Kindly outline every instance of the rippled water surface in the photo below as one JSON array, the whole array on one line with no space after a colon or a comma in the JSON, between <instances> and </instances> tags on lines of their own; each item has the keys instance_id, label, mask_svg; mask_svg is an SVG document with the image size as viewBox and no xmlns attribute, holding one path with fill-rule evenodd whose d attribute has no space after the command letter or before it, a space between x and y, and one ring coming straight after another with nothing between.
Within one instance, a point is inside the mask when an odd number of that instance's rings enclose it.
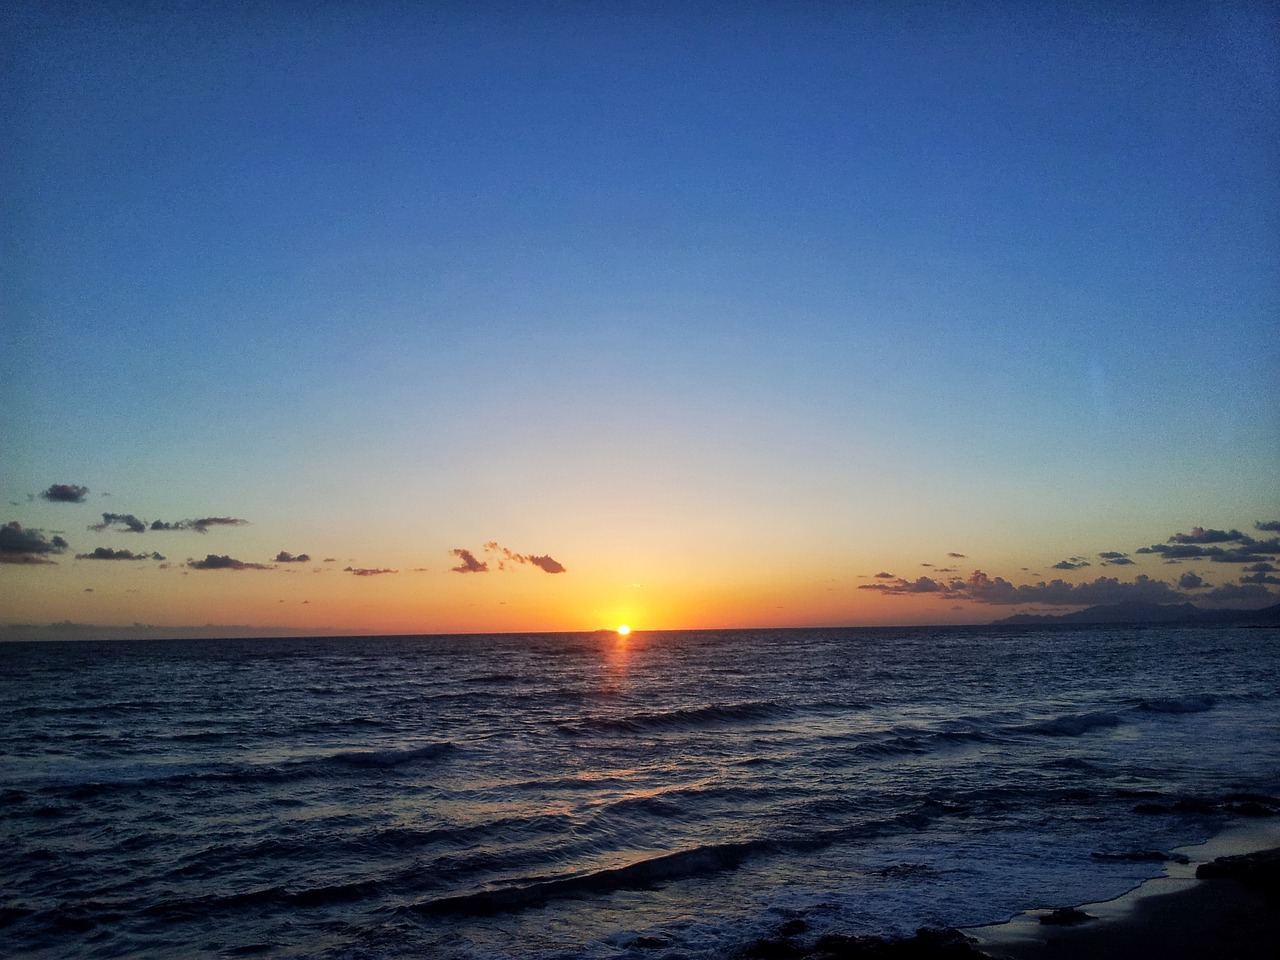
<instances>
[{"instance_id":1,"label":"rippled water surface","mask_svg":"<svg viewBox=\"0 0 1280 960\"><path fill-rule=\"evenodd\" d=\"M893 933L998 920L1022 908L1101 899L1162 870L1151 854L1201 839L1280 792L1280 637L1274 629L1024 629L972 628L500 636L11 644L0 646L0 936L13 956L632 957L721 957L797 918L809 931Z\"/></svg>"}]
</instances>

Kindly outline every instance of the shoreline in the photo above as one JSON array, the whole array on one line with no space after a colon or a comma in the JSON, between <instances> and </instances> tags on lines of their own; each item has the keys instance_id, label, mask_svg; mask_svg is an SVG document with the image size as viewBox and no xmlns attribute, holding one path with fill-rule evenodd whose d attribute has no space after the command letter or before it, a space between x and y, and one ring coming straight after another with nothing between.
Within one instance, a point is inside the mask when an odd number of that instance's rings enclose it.
<instances>
[{"instance_id":1,"label":"shoreline","mask_svg":"<svg viewBox=\"0 0 1280 960\"><path fill-rule=\"evenodd\" d=\"M828 935L806 948L787 936L762 940L736 955L736 960L1125 960L1146 956L1169 960L1270 960L1280 939L1280 817L1235 823L1204 843L1174 848L1177 859L1165 862L1165 876L1150 878L1111 900L1026 910L1003 922L950 930L920 930L914 937L892 940L875 937Z\"/></svg>"},{"instance_id":2,"label":"shoreline","mask_svg":"<svg viewBox=\"0 0 1280 960\"><path fill-rule=\"evenodd\" d=\"M1033 960L1037 958L1088 958L1094 960L1151 955L1163 960L1270 957L1280 939L1280 822L1260 821L1235 824L1204 843L1175 849L1187 862L1167 862L1164 876L1149 879L1112 900L1084 904L1071 908L1090 918L1076 923L1041 922L1055 911L1048 909L1030 909L1005 922L962 930L980 953L998 960Z\"/></svg>"}]
</instances>

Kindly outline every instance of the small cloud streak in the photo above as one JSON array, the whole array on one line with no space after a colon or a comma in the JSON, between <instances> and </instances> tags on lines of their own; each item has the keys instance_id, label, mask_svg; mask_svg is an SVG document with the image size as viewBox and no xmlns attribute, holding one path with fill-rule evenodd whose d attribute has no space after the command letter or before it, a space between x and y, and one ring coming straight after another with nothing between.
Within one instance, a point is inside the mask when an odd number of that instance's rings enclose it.
<instances>
[{"instance_id":1,"label":"small cloud streak","mask_svg":"<svg viewBox=\"0 0 1280 960\"><path fill-rule=\"evenodd\" d=\"M1071 570L1075 570L1089 567L1093 564L1083 558L1077 557L1072 557L1054 564L1052 569Z\"/></svg>"},{"instance_id":2,"label":"small cloud streak","mask_svg":"<svg viewBox=\"0 0 1280 960\"><path fill-rule=\"evenodd\" d=\"M217 526L241 526L248 525L249 521L240 518L228 517L206 517L197 519L188 519L172 522L157 520L151 523L150 530L163 532L191 530L203 534L207 532L210 527Z\"/></svg>"},{"instance_id":3,"label":"small cloud streak","mask_svg":"<svg viewBox=\"0 0 1280 960\"><path fill-rule=\"evenodd\" d=\"M295 556L286 551L280 551L275 558L275 562L280 563L307 563L311 562L311 557L307 554L303 553Z\"/></svg>"},{"instance_id":4,"label":"small cloud streak","mask_svg":"<svg viewBox=\"0 0 1280 960\"><path fill-rule=\"evenodd\" d=\"M148 554L144 552L135 554L131 550L125 549L116 550L108 547L98 547L92 553L76 554L75 558L81 560L150 560L163 561L167 558L156 552Z\"/></svg>"},{"instance_id":5,"label":"small cloud streak","mask_svg":"<svg viewBox=\"0 0 1280 960\"><path fill-rule=\"evenodd\" d=\"M398 570L383 568L355 568L351 566L344 568L344 572L349 572L354 575L364 577L398 573Z\"/></svg>"},{"instance_id":6,"label":"small cloud streak","mask_svg":"<svg viewBox=\"0 0 1280 960\"><path fill-rule=\"evenodd\" d=\"M214 555L210 554L203 560L188 560L186 566L199 570L269 570L274 568L270 565L243 561L224 555Z\"/></svg>"},{"instance_id":7,"label":"small cloud streak","mask_svg":"<svg viewBox=\"0 0 1280 960\"><path fill-rule=\"evenodd\" d=\"M50 502L75 503L82 503L90 491L88 487L74 484L53 484L40 494L41 498Z\"/></svg>"},{"instance_id":8,"label":"small cloud streak","mask_svg":"<svg viewBox=\"0 0 1280 960\"><path fill-rule=\"evenodd\" d=\"M1126 553L1118 551L1105 551L1098 554L1098 557L1103 560L1103 566L1114 565L1131 565L1135 563Z\"/></svg>"}]
</instances>

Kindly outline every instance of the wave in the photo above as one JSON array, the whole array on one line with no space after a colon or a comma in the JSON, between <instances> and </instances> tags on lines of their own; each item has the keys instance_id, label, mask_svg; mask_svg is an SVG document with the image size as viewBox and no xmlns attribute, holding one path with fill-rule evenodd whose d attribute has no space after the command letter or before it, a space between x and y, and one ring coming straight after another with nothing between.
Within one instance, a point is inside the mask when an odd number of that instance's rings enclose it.
<instances>
[{"instance_id":1,"label":"wave","mask_svg":"<svg viewBox=\"0 0 1280 960\"><path fill-rule=\"evenodd\" d=\"M210 769L182 766L170 772L144 775L105 780L87 779L76 782L49 784L38 788L38 793L80 801L95 799L106 794L208 783L250 786L262 783L279 783L331 776L343 768L392 770L442 760L458 748L448 740L409 748L340 752L332 754L291 760L276 764L233 765Z\"/></svg>"},{"instance_id":2,"label":"wave","mask_svg":"<svg viewBox=\"0 0 1280 960\"><path fill-rule=\"evenodd\" d=\"M1215 708L1217 701L1215 697L1207 695L1203 695L1172 699L1163 699L1143 700L1139 702L1138 709L1147 712L1178 714L1205 712Z\"/></svg>"},{"instance_id":3,"label":"wave","mask_svg":"<svg viewBox=\"0 0 1280 960\"><path fill-rule=\"evenodd\" d=\"M320 759L320 763L329 762L359 767L392 768L440 758L456 749L452 742L443 741L412 748L342 752Z\"/></svg>"},{"instance_id":4,"label":"wave","mask_svg":"<svg viewBox=\"0 0 1280 960\"><path fill-rule=\"evenodd\" d=\"M1093 730L1118 726L1123 722L1120 715L1108 711L1094 711L1086 713L1065 715L1036 723L1013 727L1014 732L1038 734L1048 736L1078 736Z\"/></svg>"},{"instance_id":5,"label":"wave","mask_svg":"<svg viewBox=\"0 0 1280 960\"><path fill-rule=\"evenodd\" d=\"M734 704L716 704L658 712L643 712L621 717L588 717L576 722L557 724L557 728L566 733L580 735L594 733L636 733L661 730L693 729L777 718L785 712L783 706L775 701L747 701Z\"/></svg>"},{"instance_id":6,"label":"wave","mask_svg":"<svg viewBox=\"0 0 1280 960\"><path fill-rule=\"evenodd\" d=\"M579 875L549 879L535 879L525 883L426 901L406 908L420 914L480 916L516 911L545 904L556 899L606 894L624 890L646 889L661 883L736 869L748 856L768 848L762 840L701 846L634 862L622 867L604 869Z\"/></svg>"}]
</instances>

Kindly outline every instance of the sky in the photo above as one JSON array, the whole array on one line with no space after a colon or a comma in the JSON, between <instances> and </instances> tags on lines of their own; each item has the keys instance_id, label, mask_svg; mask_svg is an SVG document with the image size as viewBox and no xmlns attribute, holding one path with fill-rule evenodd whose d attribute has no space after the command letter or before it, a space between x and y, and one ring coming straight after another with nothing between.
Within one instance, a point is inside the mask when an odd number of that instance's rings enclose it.
<instances>
[{"instance_id":1,"label":"sky","mask_svg":"<svg viewBox=\"0 0 1280 960\"><path fill-rule=\"evenodd\" d=\"M0 625L223 627L229 632L393 633L959 623L1129 599L1260 607L1280 599L1280 15L1271 3L573 3L18 3L0 13L4 63L0 312Z\"/></svg>"}]
</instances>

